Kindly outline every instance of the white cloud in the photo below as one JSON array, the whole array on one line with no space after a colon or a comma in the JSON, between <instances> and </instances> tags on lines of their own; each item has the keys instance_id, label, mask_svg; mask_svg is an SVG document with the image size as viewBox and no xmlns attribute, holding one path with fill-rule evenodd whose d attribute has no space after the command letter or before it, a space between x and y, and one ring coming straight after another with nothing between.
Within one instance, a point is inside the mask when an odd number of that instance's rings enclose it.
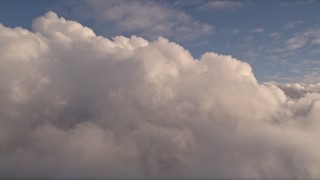
<instances>
[{"instance_id":1,"label":"white cloud","mask_svg":"<svg viewBox=\"0 0 320 180\"><path fill-rule=\"evenodd\" d=\"M275 41L273 42L275 47L270 47L270 52L273 53L282 53L277 55L279 58L280 54L281 56L290 55L296 56L298 54L295 54L297 51L303 48L308 48L312 50L310 54L312 54L312 52L316 52L311 48L316 48L316 45L320 44L320 31L318 26L311 26L303 31L294 33L289 35L289 37L286 41L286 39L282 40L279 37L282 35L279 33L273 33L269 34L269 37L274 38Z\"/></svg>"},{"instance_id":2,"label":"white cloud","mask_svg":"<svg viewBox=\"0 0 320 180\"><path fill-rule=\"evenodd\" d=\"M236 35L240 33L240 29L236 28L234 28L229 32L233 35Z\"/></svg>"},{"instance_id":3,"label":"white cloud","mask_svg":"<svg viewBox=\"0 0 320 180\"><path fill-rule=\"evenodd\" d=\"M284 29L292 29L303 23L304 22L300 20L298 21L293 21L287 22L285 26L284 25Z\"/></svg>"},{"instance_id":4,"label":"white cloud","mask_svg":"<svg viewBox=\"0 0 320 180\"><path fill-rule=\"evenodd\" d=\"M281 33L275 32L274 33L270 33L268 36L272 38L277 39L281 36Z\"/></svg>"},{"instance_id":5,"label":"white cloud","mask_svg":"<svg viewBox=\"0 0 320 180\"><path fill-rule=\"evenodd\" d=\"M211 52L203 54L200 60L195 60L187 50L175 43L163 38L151 41L135 36L130 38L118 36L111 40L97 35L91 30L76 22L60 18L52 11L34 21L32 32L21 28L7 28L0 24L0 178L148 178L316 178L320 176L320 148L318 144L320 125L319 121L320 97L318 85L281 86L273 83L258 84L252 72L251 66L232 57ZM307 89L301 93L301 86Z\"/></svg>"},{"instance_id":6,"label":"white cloud","mask_svg":"<svg viewBox=\"0 0 320 180\"><path fill-rule=\"evenodd\" d=\"M281 3L276 6L278 7L288 7L290 5L287 3Z\"/></svg>"},{"instance_id":7,"label":"white cloud","mask_svg":"<svg viewBox=\"0 0 320 180\"><path fill-rule=\"evenodd\" d=\"M264 32L264 28L262 27L258 27L260 28L254 28L250 30L250 33L263 33Z\"/></svg>"},{"instance_id":8,"label":"white cloud","mask_svg":"<svg viewBox=\"0 0 320 180\"><path fill-rule=\"evenodd\" d=\"M71 11L77 16L85 12L84 18L88 18L95 22L103 29L117 35L125 33L126 34L132 34L142 36L148 38L155 39L160 36L164 37L173 38L180 41L187 41L213 34L214 33L214 29L213 25L197 21L180 9L176 9L164 3L152 1L129 1L85 1L85 4L80 3L73 4L75 10Z\"/></svg>"},{"instance_id":9,"label":"white cloud","mask_svg":"<svg viewBox=\"0 0 320 180\"><path fill-rule=\"evenodd\" d=\"M304 5L312 3L316 3L318 1L316 0L299 0L294 2L296 3L294 4L299 5Z\"/></svg>"},{"instance_id":10,"label":"white cloud","mask_svg":"<svg viewBox=\"0 0 320 180\"><path fill-rule=\"evenodd\" d=\"M301 48L307 45L308 41L308 38L304 37L306 36L301 36L297 35L299 36L295 36L291 38L288 40L287 41L287 49L290 50L296 50Z\"/></svg>"},{"instance_id":11,"label":"white cloud","mask_svg":"<svg viewBox=\"0 0 320 180\"><path fill-rule=\"evenodd\" d=\"M206 3L201 6L201 9L210 10L208 9L223 10L232 10L236 9L241 8L244 6L242 2L238 1L228 1L218 0L216 1L210 1Z\"/></svg>"},{"instance_id":12,"label":"white cloud","mask_svg":"<svg viewBox=\"0 0 320 180\"><path fill-rule=\"evenodd\" d=\"M286 44L287 46L287 50L296 50L304 47L310 45L315 45L320 44L320 29L317 27L312 27L303 32L299 32L294 34L291 38L287 40Z\"/></svg>"},{"instance_id":13,"label":"white cloud","mask_svg":"<svg viewBox=\"0 0 320 180\"><path fill-rule=\"evenodd\" d=\"M245 41L252 41L254 38L254 36L250 36L252 35L245 37Z\"/></svg>"}]
</instances>

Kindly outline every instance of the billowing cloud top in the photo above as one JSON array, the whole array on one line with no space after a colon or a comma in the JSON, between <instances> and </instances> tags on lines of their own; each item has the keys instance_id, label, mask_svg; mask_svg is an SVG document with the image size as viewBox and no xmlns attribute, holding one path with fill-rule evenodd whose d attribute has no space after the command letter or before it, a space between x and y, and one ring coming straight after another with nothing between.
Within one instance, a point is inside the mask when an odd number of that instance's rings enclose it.
<instances>
[{"instance_id":1,"label":"billowing cloud top","mask_svg":"<svg viewBox=\"0 0 320 180\"><path fill-rule=\"evenodd\" d=\"M10 29L0 24L0 178L17 178L21 177L36 178L46 177L61 178L109 178L113 177L162 178L306 178L319 177L320 173L319 122L320 102L319 85L309 85L295 84L279 85L275 83L258 84L248 63L242 62L232 57L213 53L206 53L198 60L194 59L189 52L177 44L163 38L150 42L142 38L117 36L111 40L97 35L90 29L76 22L60 18L52 11L34 21L32 32L21 28Z\"/></svg>"}]
</instances>

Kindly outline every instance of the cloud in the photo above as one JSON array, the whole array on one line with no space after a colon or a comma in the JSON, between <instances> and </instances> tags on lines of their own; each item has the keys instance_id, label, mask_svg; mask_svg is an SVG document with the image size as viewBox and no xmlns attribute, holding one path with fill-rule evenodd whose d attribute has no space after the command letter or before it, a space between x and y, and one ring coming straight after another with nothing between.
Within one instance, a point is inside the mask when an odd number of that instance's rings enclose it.
<instances>
[{"instance_id":1,"label":"cloud","mask_svg":"<svg viewBox=\"0 0 320 180\"><path fill-rule=\"evenodd\" d=\"M298 1L293 1L289 3L283 3L283 2L278 4L277 7L288 7L292 5L299 6L308 5L312 3L316 3L318 1L316 0L296 0Z\"/></svg>"},{"instance_id":2,"label":"cloud","mask_svg":"<svg viewBox=\"0 0 320 180\"><path fill-rule=\"evenodd\" d=\"M250 33L263 33L264 32L264 28L262 27L258 28L254 28L250 30Z\"/></svg>"},{"instance_id":3,"label":"cloud","mask_svg":"<svg viewBox=\"0 0 320 180\"><path fill-rule=\"evenodd\" d=\"M236 28L234 28L229 32L233 35L236 35L240 33L240 29Z\"/></svg>"},{"instance_id":4,"label":"cloud","mask_svg":"<svg viewBox=\"0 0 320 180\"><path fill-rule=\"evenodd\" d=\"M316 0L299 0L295 2L295 5L304 5L312 3L316 3L318 1Z\"/></svg>"},{"instance_id":5,"label":"cloud","mask_svg":"<svg viewBox=\"0 0 320 180\"><path fill-rule=\"evenodd\" d=\"M296 35L298 36L295 36L291 38L289 40L288 39L286 43L287 45L287 50L296 50L301 48L307 45L308 41L308 38L304 36Z\"/></svg>"},{"instance_id":6,"label":"cloud","mask_svg":"<svg viewBox=\"0 0 320 180\"><path fill-rule=\"evenodd\" d=\"M303 32L299 32L292 35L290 39L287 40L286 45L287 45L286 49L289 50L296 50L304 47L310 45L316 45L320 44L320 31L318 27L312 27Z\"/></svg>"},{"instance_id":7,"label":"cloud","mask_svg":"<svg viewBox=\"0 0 320 180\"><path fill-rule=\"evenodd\" d=\"M303 23L304 22L300 20L298 21L293 21L287 22L285 26L284 25L284 29L292 29Z\"/></svg>"},{"instance_id":8,"label":"cloud","mask_svg":"<svg viewBox=\"0 0 320 180\"><path fill-rule=\"evenodd\" d=\"M276 6L278 7L288 7L290 5L287 3L281 3Z\"/></svg>"},{"instance_id":9,"label":"cloud","mask_svg":"<svg viewBox=\"0 0 320 180\"><path fill-rule=\"evenodd\" d=\"M277 84L278 87L282 89L287 96L288 97L295 99L300 99L304 97L309 94L313 93L318 94L320 93L320 84L308 84L290 83L287 83L283 84Z\"/></svg>"},{"instance_id":10,"label":"cloud","mask_svg":"<svg viewBox=\"0 0 320 180\"><path fill-rule=\"evenodd\" d=\"M171 7L169 4L151 1L133 1L129 0L127 1L92 1L76 2L72 5L73 11L71 11L71 16L79 17L79 15L84 17L81 19L88 19L98 24L99 28L105 31L111 32L116 35L123 34L130 34L142 36L151 39L155 39L160 36L174 39L180 41L189 41L194 39L214 34L214 29L213 25L198 21L184 12L183 10Z\"/></svg>"},{"instance_id":11,"label":"cloud","mask_svg":"<svg viewBox=\"0 0 320 180\"><path fill-rule=\"evenodd\" d=\"M226 1L218 0L216 1L210 1L206 3L201 6L201 9L210 10L208 9L221 10L232 10L236 9L241 8L244 6L242 2L236 1Z\"/></svg>"},{"instance_id":12,"label":"cloud","mask_svg":"<svg viewBox=\"0 0 320 180\"><path fill-rule=\"evenodd\" d=\"M271 38L278 39L281 35L281 33L277 32L272 32L274 33L270 33L268 36Z\"/></svg>"},{"instance_id":13,"label":"cloud","mask_svg":"<svg viewBox=\"0 0 320 180\"><path fill-rule=\"evenodd\" d=\"M274 39L273 44L269 51L271 52L272 56L276 53L279 54L276 56L283 56L289 57L290 55L290 59L296 58L300 55L296 53L301 53L302 51L298 52L303 48L304 48L304 54L301 56L306 56L306 52L310 55L315 52L316 52L317 47L316 47L320 42L320 34L319 27L315 25L298 32L297 32L290 34L288 39L282 39L285 37L279 33L272 33L267 36Z\"/></svg>"},{"instance_id":14,"label":"cloud","mask_svg":"<svg viewBox=\"0 0 320 180\"><path fill-rule=\"evenodd\" d=\"M319 135L320 95L318 90L311 90L311 84L302 94L299 85L285 88L275 83L257 83L250 65L227 55L221 55L211 52L203 54L199 60L194 59L190 53L179 45L164 38L149 41L135 36L130 37L118 36L111 39L96 35L91 29L76 22L60 18L52 11L34 21L32 31L19 28L8 28L0 24L0 178L175 178L316 178L320 176Z\"/></svg>"},{"instance_id":15,"label":"cloud","mask_svg":"<svg viewBox=\"0 0 320 180\"><path fill-rule=\"evenodd\" d=\"M251 36L246 36L245 39L245 41L252 41L254 38L254 36L250 35Z\"/></svg>"}]
</instances>

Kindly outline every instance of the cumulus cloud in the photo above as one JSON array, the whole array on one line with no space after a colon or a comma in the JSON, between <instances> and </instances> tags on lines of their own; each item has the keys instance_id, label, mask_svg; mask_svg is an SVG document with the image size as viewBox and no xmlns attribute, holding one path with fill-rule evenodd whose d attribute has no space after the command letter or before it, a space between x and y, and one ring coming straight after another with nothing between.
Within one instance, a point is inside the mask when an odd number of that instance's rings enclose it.
<instances>
[{"instance_id":1,"label":"cumulus cloud","mask_svg":"<svg viewBox=\"0 0 320 180\"><path fill-rule=\"evenodd\" d=\"M275 83L257 83L250 65L232 57L211 52L203 54L199 60L194 59L190 53L179 45L164 38L150 41L134 36L130 38L119 36L109 39L96 35L92 30L76 22L60 18L52 11L34 21L32 31L20 28L8 28L0 24L0 178L7 178L114 178L298 178L312 178L319 177L320 160L319 129L320 95L318 89L302 93L298 85L281 86Z\"/></svg>"},{"instance_id":2,"label":"cumulus cloud","mask_svg":"<svg viewBox=\"0 0 320 180\"><path fill-rule=\"evenodd\" d=\"M320 84L314 84L290 83L287 83L283 84L277 84L279 88L281 88L288 97L295 99L300 99L308 94L313 93L319 94L320 92Z\"/></svg>"}]
</instances>

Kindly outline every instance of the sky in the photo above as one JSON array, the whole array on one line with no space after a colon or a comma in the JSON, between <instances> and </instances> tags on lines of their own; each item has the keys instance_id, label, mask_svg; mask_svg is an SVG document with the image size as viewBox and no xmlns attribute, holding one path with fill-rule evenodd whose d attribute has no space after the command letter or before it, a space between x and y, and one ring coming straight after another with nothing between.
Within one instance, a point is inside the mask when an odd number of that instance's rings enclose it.
<instances>
[{"instance_id":1,"label":"sky","mask_svg":"<svg viewBox=\"0 0 320 180\"><path fill-rule=\"evenodd\" d=\"M184 1L101 1L97 0L85 1L13 0L1 0L0 5L0 22L4 25L11 27L20 27L31 29L32 20L50 10L68 19L75 20L93 29L96 34L108 37L119 35L124 35L128 37L135 35L151 40L161 36L177 42L190 51L195 58L199 59L204 52L210 51L232 56L250 63L257 78L261 82L273 81L280 82L298 82L311 83L318 82L320 69L319 51L320 37L319 27L320 19L320 3L316 0L286 1Z\"/></svg>"},{"instance_id":2,"label":"sky","mask_svg":"<svg viewBox=\"0 0 320 180\"><path fill-rule=\"evenodd\" d=\"M320 84L318 80L319 28L318 1L123 1L0 1L0 171L0 179L319 179L320 175Z\"/></svg>"}]
</instances>

